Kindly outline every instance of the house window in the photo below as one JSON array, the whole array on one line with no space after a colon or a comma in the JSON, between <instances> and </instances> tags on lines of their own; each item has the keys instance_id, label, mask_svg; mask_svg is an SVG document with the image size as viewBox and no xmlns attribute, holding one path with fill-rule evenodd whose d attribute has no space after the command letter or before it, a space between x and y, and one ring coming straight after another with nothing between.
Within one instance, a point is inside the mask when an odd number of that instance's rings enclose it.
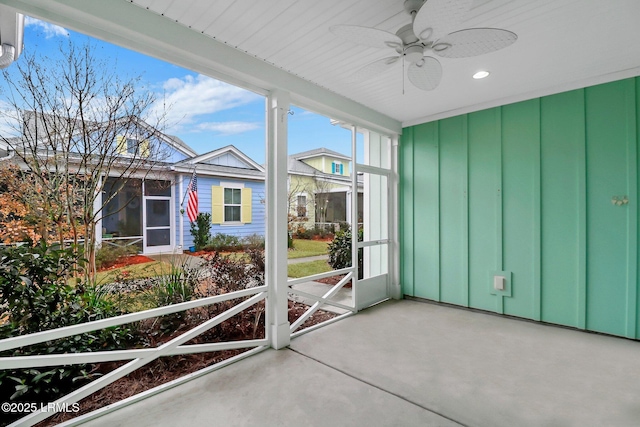
<instances>
[{"instance_id":1,"label":"house window","mask_svg":"<svg viewBox=\"0 0 640 427\"><path fill-rule=\"evenodd\" d=\"M138 142L136 139L131 138L127 138L126 141L126 153L132 155L136 153Z\"/></svg>"},{"instance_id":2,"label":"house window","mask_svg":"<svg viewBox=\"0 0 640 427\"><path fill-rule=\"evenodd\" d=\"M224 188L224 222L241 222L241 205L242 201L241 192L242 190L239 188Z\"/></svg>"},{"instance_id":3,"label":"house window","mask_svg":"<svg viewBox=\"0 0 640 427\"><path fill-rule=\"evenodd\" d=\"M343 165L341 162L335 161L333 162L332 163L332 173L335 174L343 175Z\"/></svg>"},{"instance_id":4,"label":"house window","mask_svg":"<svg viewBox=\"0 0 640 427\"><path fill-rule=\"evenodd\" d=\"M297 216L300 217L306 217L307 215L307 203L306 196L304 195L298 195L297 198Z\"/></svg>"},{"instance_id":5,"label":"house window","mask_svg":"<svg viewBox=\"0 0 640 427\"><path fill-rule=\"evenodd\" d=\"M137 155L143 157L149 157L150 153L150 145L148 140L139 140L135 138L131 138L122 136L118 136L116 139L117 149L118 154L123 155L132 156Z\"/></svg>"}]
</instances>

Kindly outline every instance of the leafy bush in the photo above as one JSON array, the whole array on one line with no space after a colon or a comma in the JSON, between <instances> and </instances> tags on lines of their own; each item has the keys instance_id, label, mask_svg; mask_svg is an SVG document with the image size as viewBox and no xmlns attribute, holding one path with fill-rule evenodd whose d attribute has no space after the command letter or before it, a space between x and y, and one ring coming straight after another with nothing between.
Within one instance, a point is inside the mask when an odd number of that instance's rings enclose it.
<instances>
[{"instance_id":1,"label":"leafy bush","mask_svg":"<svg viewBox=\"0 0 640 427\"><path fill-rule=\"evenodd\" d=\"M115 246L107 244L104 244L101 248L97 250L95 257L96 257L96 268L100 269L108 266L115 263L117 260L119 258L130 255L134 255L138 253L138 248L132 245L126 246Z\"/></svg>"},{"instance_id":2,"label":"leafy bush","mask_svg":"<svg viewBox=\"0 0 640 427\"><path fill-rule=\"evenodd\" d=\"M205 250L212 251L236 251L242 249L243 245L240 238L234 235L227 234L221 233L217 233L212 237L204 248Z\"/></svg>"},{"instance_id":3,"label":"leafy bush","mask_svg":"<svg viewBox=\"0 0 640 427\"><path fill-rule=\"evenodd\" d=\"M0 327L0 338L33 333L96 320L120 314L109 301L93 288L84 286L78 279L73 286L68 283L76 265L82 265L71 249L64 250L52 249L42 242L33 248L25 246L10 248L0 248L0 304L8 318L6 323ZM53 368L0 370L0 396L10 396L11 400L34 402L49 402L79 386L78 382L89 380L95 376L90 365L72 365ZM130 327L120 326L46 342L3 352L1 356L22 356L40 354L58 354L116 349L125 347L132 337Z\"/></svg>"},{"instance_id":4,"label":"leafy bush","mask_svg":"<svg viewBox=\"0 0 640 427\"><path fill-rule=\"evenodd\" d=\"M201 267L205 272L204 275L210 277L212 281L207 288L201 289L204 293L201 297L227 293L245 289L251 287L264 285L264 273L265 269L264 252L258 249L247 249L246 252L250 262L245 262L245 258L239 257L232 255L222 255L218 252L207 258L205 262Z\"/></svg>"},{"instance_id":5,"label":"leafy bush","mask_svg":"<svg viewBox=\"0 0 640 427\"><path fill-rule=\"evenodd\" d=\"M242 244L248 249L265 249L265 241L264 236L257 234L252 234L243 238L242 239Z\"/></svg>"},{"instance_id":6,"label":"leafy bush","mask_svg":"<svg viewBox=\"0 0 640 427\"><path fill-rule=\"evenodd\" d=\"M196 250L200 250L204 248L208 243L210 239L211 233L211 222L212 218L210 213L199 213L197 217L195 222L191 222L190 231L194 239L194 245L196 248Z\"/></svg>"},{"instance_id":7,"label":"leafy bush","mask_svg":"<svg viewBox=\"0 0 640 427\"><path fill-rule=\"evenodd\" d=\"M335 269L339 269L351 267L352 263L352 253L351 248L352 234L350 229L343 231L338 231L333 240L329 243L328 248L329 258L328 262L331 267ZM363 249L358 249L359 278L362 279L363 254ZM363 241L363 229L358 229L358 241Z\"/></svg>"},{"instance_id":8,"label":"leafy bush","mask_svg":"<svg viewBox=\"0 0 640 427\"><path fill-rule=\"evenodd\" d=\"M313 234L312 230L307 229L304 225L298 225L295 232L295 237L299 239L311 239L313 235Z\"/></svg>"}]
</instances>

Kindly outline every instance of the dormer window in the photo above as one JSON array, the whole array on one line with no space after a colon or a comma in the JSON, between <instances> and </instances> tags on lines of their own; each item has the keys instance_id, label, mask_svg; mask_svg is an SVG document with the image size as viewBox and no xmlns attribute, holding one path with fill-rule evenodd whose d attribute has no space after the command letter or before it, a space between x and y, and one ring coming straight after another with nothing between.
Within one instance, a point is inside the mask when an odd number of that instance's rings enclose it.
<instances>
[{"instance_id":1,"label":"dormer window","mask_svg":"<svg viewBox=\"0 0 640 427\"><path fill-rule=\"evenodd\" d=\"M133 156L137 155L141 157L148 157L150 153L149 140L143 140L141 141L135 138L120 136L118 136L116 140L117 146L117 150L118 154L123 155Z\"/></svg>"},{"instance_id":2,"label":"dormer window","mask_svg":"<svg viewBox=\"0 0 640 427\"><path fill-rule=\"evenodd\" d=\"M335 174L343 175L343 165L342 163L337 161L333 161L332 164L332 173Z\"/></svg>"}]
</instances>

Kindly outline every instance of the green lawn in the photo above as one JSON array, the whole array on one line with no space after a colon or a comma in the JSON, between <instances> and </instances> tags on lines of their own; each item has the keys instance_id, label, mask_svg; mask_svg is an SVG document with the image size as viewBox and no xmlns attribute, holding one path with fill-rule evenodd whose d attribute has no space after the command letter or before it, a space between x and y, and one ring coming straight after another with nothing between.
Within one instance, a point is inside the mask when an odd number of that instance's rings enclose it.
<instances>
[{"instance_id":1,"label":"green lawn","mask_svg":"<svg viewBox=\"0 0 640 427\"><path fill-rule=\"evenodd\" d=\"M97 273L96 278L96 284L104 284L113 282L118 274L122 274L123 272L127 272L129 278L140 278L153 277L164 274L168 274L171 270L171 265L165 262L159 261L155 261L146 263L131 265Z\"/></svg>"},{"instance_id":2,"label":"green lawn","mask_svg":"<svg viewBox=\"0 0 640 427\"><path fill-rule=\"evenodd\" d=\"M288 277L294 278L298 278L331 271L332 269L325 260L314 261L288 265Z\"/></svg>"},{"instance_id":3,"label":"green lawn","mask_svg":"<svg viewBox=\"0 0 640 427\"><path fill-rule=\"evenodd\" d=\"M327 254L328 248L328 242L300 239L293 239L293 249L288 251L288 258L293 259Z\"/></svg>"}]
</instances>

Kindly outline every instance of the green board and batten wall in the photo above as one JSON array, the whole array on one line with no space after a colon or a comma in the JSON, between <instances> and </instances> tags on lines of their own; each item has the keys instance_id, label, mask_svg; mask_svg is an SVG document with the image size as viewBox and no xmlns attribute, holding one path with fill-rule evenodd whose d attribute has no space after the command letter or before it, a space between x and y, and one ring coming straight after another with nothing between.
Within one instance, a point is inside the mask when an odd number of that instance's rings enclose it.
<instances>
[{"instance_id":1,"label":"green board and batten wall","mask_svg":"<svg viewBox=\"0 0 640 427\"><path fill-rule=\"evenodd\" d=\"M401 281L405 295L632 338L640 338L638 279L638 150L640 114L640 78L632 78L404 128L400 149L401 213ZM505 275L507 284L505 291L494 291L493 275ZM613 204L627 197L628 204Z\"/></svg>"}]
</instances>

